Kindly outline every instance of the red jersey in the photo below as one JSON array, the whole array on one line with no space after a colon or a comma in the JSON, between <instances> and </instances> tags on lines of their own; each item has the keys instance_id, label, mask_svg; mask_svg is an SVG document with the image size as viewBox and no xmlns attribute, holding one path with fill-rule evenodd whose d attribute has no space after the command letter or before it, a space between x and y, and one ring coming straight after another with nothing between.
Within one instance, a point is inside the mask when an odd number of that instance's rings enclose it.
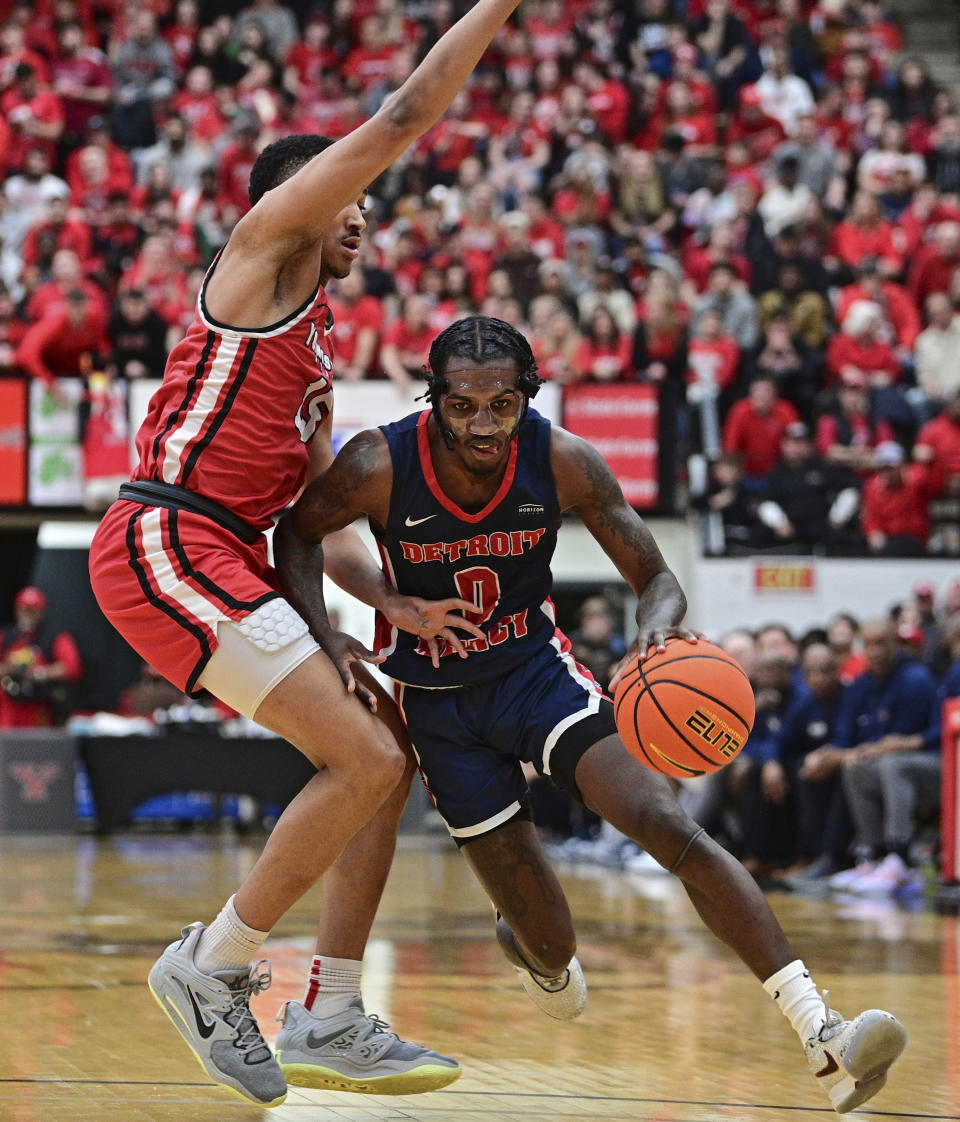
<instances>
[{"instance_id":1,"label":"red jersey","mask_svg":"<svg viewBox=\"0 0 960 1122\"><path fill-rule=\"evenodd\" d=\"M195 320L169 356L162 385L150 402L148 414L136 437L139 462L134 479L161 481L186 487L217 502L261 530L271 525L273 515L294 500L304 481L308 462L307 444L330 411L332 357L326 337L331 316L322 284L300 309L271 327L249 331L229 328L212 320L205 308L205 294L215 261L201 288Z\"/></svg>"}]
</instances>

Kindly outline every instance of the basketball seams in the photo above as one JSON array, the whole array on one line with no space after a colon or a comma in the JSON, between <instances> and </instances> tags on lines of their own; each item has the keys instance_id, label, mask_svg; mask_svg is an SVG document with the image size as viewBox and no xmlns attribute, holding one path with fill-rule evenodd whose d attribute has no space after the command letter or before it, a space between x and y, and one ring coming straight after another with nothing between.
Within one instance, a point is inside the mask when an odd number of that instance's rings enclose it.
<instances>
[{"instance_id":1,"label":"basketball seams","mask_svg":"<svg viewBox=\"0 0 960 1122\"><path fill-rule=\"evenodd\" d=\"M653 703L668 726L696 755L712 768L716 766L715 760L701 752L697 745L692 743L681 729L677 727L672 718L667 714L652 688L647 686L647 690ZM637 731L638 741L644 748L645 755L646 748L639 736L639 729L636 724L636 714L634 714L634 724ZM679 762L676 766L685 768L692 775L703 774L697 772L692 768L688 768ZM657 766L657 770L662 772L661 768Z\"/></svg>"},{"instance_id":2,"label":"basketball seams","mask_svg":"<svg viewBox=\"0 0 960 1122\"><path fill-rule=\"evenodd\" d=\"M671 685L680 687L691 693L696 694L713 703L723 708L743 726L746 731L751 725L739 711L733 708L731 704L686 681L679 679L662 679L658 678L646 685L645 690L654 695L654 686Z\"/></svg>"}]
</instances>

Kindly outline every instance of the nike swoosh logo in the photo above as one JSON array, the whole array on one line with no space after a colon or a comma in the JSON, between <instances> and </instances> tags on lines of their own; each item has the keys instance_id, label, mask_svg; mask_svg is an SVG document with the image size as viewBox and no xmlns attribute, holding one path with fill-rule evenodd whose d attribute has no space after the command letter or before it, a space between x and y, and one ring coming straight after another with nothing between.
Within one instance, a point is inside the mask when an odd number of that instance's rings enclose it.
<instances>
[{"instance_id":1,"label":"nike swoosh logo","mask_svg":"<svg viewBox=\"0 0 960 1122\"><path fill-rule=\"evenodd\" d=\"M815 1073L815 1078L824 1078L834 1073L839 1070L839 1066L837 1062L829 1052L824 1052L827 1062L823 1068Z\"/></svg>"},{"instance_id":2,"label":"nike swoosh logo","mask_svg":"<svg viewBox=\"0 0 960 1122\"><path fill-rule=\"evenodd\" d=\"M316 1030L311 1030L306 1037L306 1044L308 1048L315 1049L319 1049L327 1045L334 1043L343 1036L343 1028L324 1034Z\"/></svg>"},{"instance_id":3,"label":"nike swoosh logo","mask_svg":"<svg viewBox=\"0 0 960 1122\"><path fill-rule=\"evenodd\" d=\"M209 1037L213 1032L215 1028L215 1024L207 1022L203 1016L196 1002L193 992L189 987L185 987L189 999L194 1012L198 1031L201 1037L205 1039Z\"/></svg>"},{"instance_id":4,"label":"nike swoosh logo","mask_svg":"<svg viewBox=\"0 0 960 1122\"><path fill-rule=\"evenodd\" d=\"M408 516L405 518L405 527L414 527L431 519L437 516L434 514L413 520Z\"/></svg>"}]
</instances>

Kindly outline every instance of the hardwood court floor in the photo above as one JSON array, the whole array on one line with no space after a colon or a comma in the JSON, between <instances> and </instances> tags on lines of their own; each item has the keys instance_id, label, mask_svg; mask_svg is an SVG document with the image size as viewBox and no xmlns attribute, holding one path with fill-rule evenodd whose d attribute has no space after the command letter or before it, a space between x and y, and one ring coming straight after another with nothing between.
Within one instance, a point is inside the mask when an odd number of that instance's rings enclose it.
<instances>
[{"instance_id":1,"label":"hardwood court floor","mask_svg":"<svg viewBox=\"0 0 960 1122\"><path fill-rule=\"evenodd\" d=\"M529 1002L495 947L489 906L449 841L436 837L403 837L367 958L364 989L368 1009L390 1020L402 1034L459 1057L464 1077L445 1091L392 1099L292 1089L286 1103L272 1112L253 1107L209 1082L146 990L145 975L160 950L188 921L211 918L259 852L260 840L134 834L109 838L0 837L0 1121L7 1122L389 1122L810 1122L837 1117L809 1075L793 1031L738 960L703 930L682 892L670 877L561 868L577 921L591 1001L578 1022L551 1022ZM848 1014L873 1005L890 1008L906 1023L912 1038L887 1087L857 1119L960 1119L960 930L957 919L879 902L820 900L777 894L771 902L821 985L831 989L836 1005ZM265 947L273 963L273 988L256 999L257 1017L271 1041L278 1029L272 1018L284 999L301 997L319 889L286 919Z\"/></svg>"}]
</instances>

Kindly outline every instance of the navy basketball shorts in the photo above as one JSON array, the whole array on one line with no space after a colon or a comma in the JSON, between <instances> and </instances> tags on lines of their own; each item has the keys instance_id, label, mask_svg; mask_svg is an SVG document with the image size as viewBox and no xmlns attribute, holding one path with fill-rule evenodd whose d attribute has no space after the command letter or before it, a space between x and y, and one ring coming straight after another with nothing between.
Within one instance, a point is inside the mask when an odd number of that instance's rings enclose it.
<instances>
[{"instance_id":1,"label":"navy basketball shorts","mask_svg":"<svg viewBox=\"0 0 960 1122\"><path fill-rule=\"evenodd\" d=\"M428 689L398 684L398 703L416 753L424 782L452 837L459 845L484 834L520 815L528 817L528 787L521 766L525 762L582 802L574 777L578 761L591 746L616 731L612 702L606 698L590 674L554 641L528 662L499 677L458 688Z\"/></svg>"}]
</instances>

